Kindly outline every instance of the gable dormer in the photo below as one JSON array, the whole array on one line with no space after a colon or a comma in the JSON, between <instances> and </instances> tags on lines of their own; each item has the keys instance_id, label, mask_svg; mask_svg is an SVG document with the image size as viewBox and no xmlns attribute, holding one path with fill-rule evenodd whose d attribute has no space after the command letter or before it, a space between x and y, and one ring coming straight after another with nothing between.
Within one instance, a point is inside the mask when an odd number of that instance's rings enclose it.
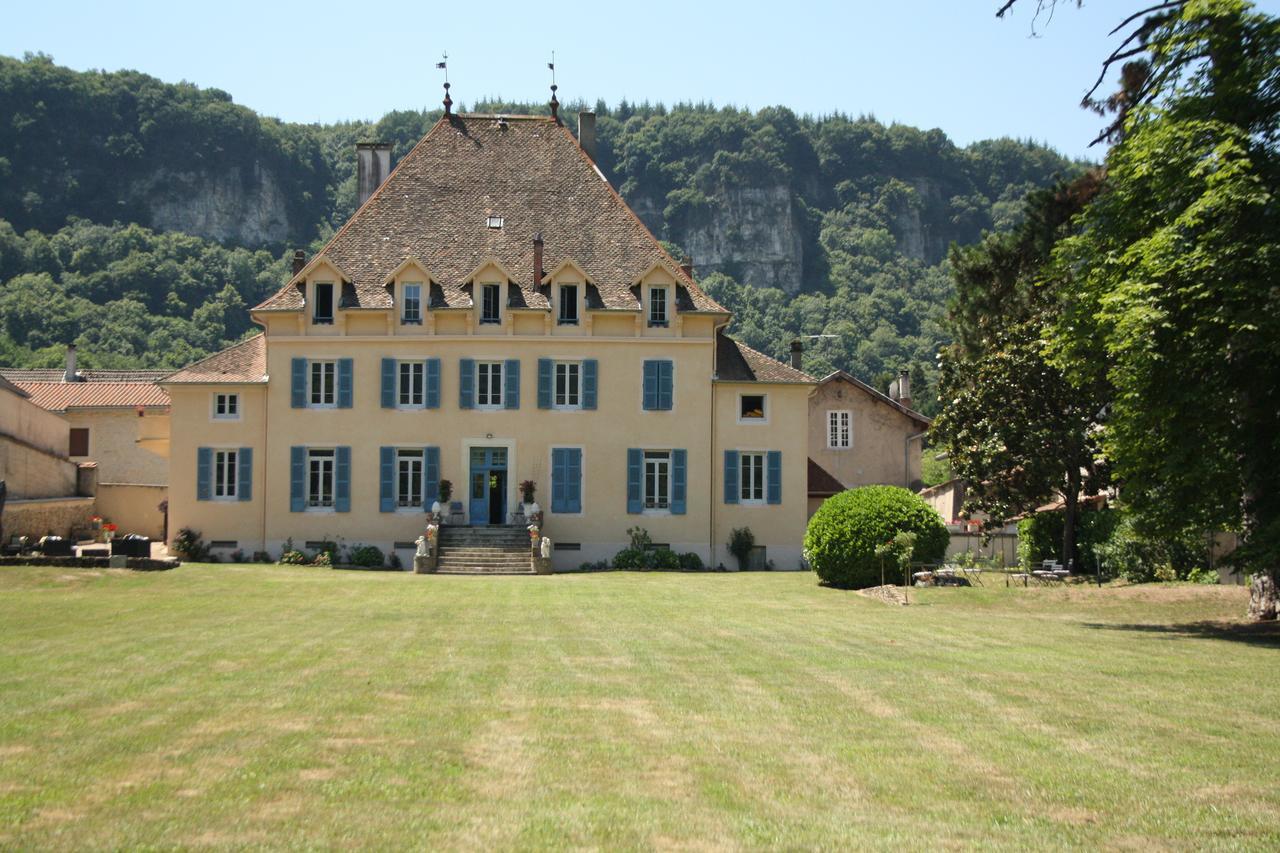
<instances>
[{"instance_id":1,"label":"gable dormer","mask_svg":"<svg viewBox=\"0 0 1280 853\"><path fill-rule=\"evenodd\" d=\"M585 271L573 259L566 259L542 279L546 289L551 311L551 328L553 334L576 335L585 333L590 326L588 291L590 281Z\"/></svg>"},{"instance_id":2,"label":"gable dormer","mask_svg":"<svg viewBox=\"0 0 1280 853\"><path fill-rule=\"evenodd\" d=\"M471 287L472 303L472 322L475 333L505 333L510 323L509 289L514 277L499 260L490 258L480 264L465 280Z\"/></svg>"},{"instance_id":3,"label":"gable dormer","mask_svg":"<svg viewBox=\"0 0 1280 853\"><path fill-rule=\"evenodd\" d=\"M413 256L409 256L391 272L386 281L386 286L391 296L394 314L393 323L397 334L411 334L429 331L428 321L432 286L436 280L422 262Z\"/></svg>"},{"instance_id":4,"label":"gable dormer","mask_svg":"<svg viewBox=\"0 0 1280 853\"><path fill-rule=\"evenodd\" d=\"M676 276L664 264L656 264L639 280L639 294L642 334L656 336L669 336L677 334L677 304L678 286Z\"/></svg>"},{"instance_id":5,"label":"gable dormer","mask_svg":"<svg viewBox=\"0 0 1280 853\"><path fill-rule=\"evenodd\" d=\"M342 333L342 310L351 300L344 300L344 294L351 288L350 277L333 261L323 256L317 256L298 274L298 285L303 293L302 325L305 335L334 335Z\"/></svg>"}]
</instances>

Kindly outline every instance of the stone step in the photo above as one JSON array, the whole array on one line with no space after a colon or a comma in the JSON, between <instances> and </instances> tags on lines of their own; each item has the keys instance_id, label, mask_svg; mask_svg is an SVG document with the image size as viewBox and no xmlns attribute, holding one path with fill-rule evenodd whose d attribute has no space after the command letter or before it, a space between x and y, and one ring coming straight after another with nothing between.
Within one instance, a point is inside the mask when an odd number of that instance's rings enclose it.
<instances>
[{"instance_id":1,"label":"stone step","mask_svg":"<svg viewBox=\"0 0 1280 853\"><path fill-rule=\"evenodd\" d=\"M490 563L511 563L530 562L531 556L524 554L460 554L452 552L440 553L439 562L472 562L481 564Z\"/></svg>"}]
</instances>

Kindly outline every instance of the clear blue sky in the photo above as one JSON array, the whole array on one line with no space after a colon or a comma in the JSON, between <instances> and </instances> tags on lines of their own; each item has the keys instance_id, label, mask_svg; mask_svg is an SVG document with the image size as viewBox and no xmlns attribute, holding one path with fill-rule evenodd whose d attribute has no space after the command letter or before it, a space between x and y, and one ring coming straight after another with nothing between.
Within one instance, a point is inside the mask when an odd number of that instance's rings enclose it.
<instances>
[{"instance_id":1,"label":"clear blue sky","mask_svg":"<svg viewBox=\"0 0 1280 853\"><path fill-rule=\"evenodd\" d=\"M748 0L537 3L496 0L445 3L402 0L288 3L269 0L206 2L26 2L3 0L0 5L0 55L42 51L72 69L136 69L163 79L219 88L258 112L300 122L379 117L389 110L439 106L441 77L434 64L447 48L455 101L470 102L488 96L534 101L548 97L546 61L555 49L561 100L705 101L757 108L780 103L806 113L865 113L926 128L940 127L960 144L1001 134L1045 141L1069 155L1101 156L1087 149L1100 120L1076 106L1114 41L1106 34L1124 15L1150 4L1141 0L1087 0L1083 9L1063 8L1031 36L1034 0L1022 0L1013 18L995 19L998 0L849 0L845 2L752 3ZM1280 0L1261 0L1258 8L1280 15Z\"/></svg>"}]
</instances>

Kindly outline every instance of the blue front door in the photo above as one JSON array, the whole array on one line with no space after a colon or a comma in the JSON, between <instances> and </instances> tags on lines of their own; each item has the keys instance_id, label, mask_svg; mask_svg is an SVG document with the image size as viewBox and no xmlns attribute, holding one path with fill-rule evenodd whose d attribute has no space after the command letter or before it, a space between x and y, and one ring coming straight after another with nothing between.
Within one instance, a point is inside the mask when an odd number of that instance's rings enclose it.
<instances>
[{"instance_id":1,"label":"blue front door","mask_svg":"<svg viewBox=\"0 0 1280 853\"><path fill-rule=\"evenodd\" d=\"M507 472L507 448L477 447L471 449L469 488L469 521L472 526L504 523L506 514Z\"/></svg>"}]
</instances>

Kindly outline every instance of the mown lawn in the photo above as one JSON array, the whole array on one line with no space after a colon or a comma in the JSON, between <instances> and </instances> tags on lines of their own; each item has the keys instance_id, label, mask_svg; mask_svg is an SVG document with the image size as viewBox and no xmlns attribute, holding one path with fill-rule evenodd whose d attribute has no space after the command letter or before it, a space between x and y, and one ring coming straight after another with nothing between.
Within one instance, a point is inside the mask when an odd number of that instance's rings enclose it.
<instances>
[{"instance_id":1,"label":"mown lawn","mask_svg":"<svg viewBox=\"0 0 1280 853\"><path fill-rule=\"evenodd\" d=\"M1243 590L1206 587L926 590L906 609L820 587L806 574L687 575L639 574L499 578L437 577L223 564L152 574L35 568L0 569L0 847L254 846L719 848L893 846L1277 847L1280 843L1280 635L1217 624L1244 612Z\"/></svg>"}]
</instances>

